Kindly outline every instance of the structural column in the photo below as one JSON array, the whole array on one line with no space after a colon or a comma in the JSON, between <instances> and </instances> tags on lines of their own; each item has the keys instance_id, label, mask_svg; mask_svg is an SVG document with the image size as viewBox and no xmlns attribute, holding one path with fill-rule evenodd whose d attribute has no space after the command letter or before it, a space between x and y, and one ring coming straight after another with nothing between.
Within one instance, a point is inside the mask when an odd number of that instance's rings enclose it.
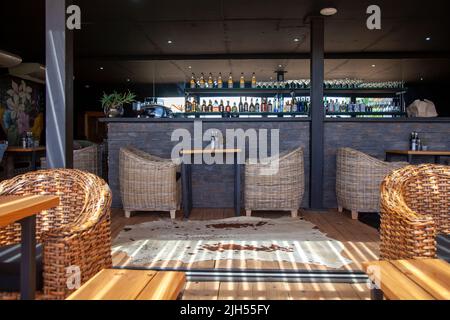
<instances>
[{"instance_id":1,"label":"structural column","mask_svg":"<svg viewBox=\"0 0 450 320\"><path fill-rule=\"evenodd\" d=\"M71 168L73 165L73 32L66 29L66 8L70 4L71 0L46 0L46 113L46 134L47 156L47 164L49 168Z\"/></svg>"},{"instance_id":2,"label":"structural column","mask_svg":"<svg viewBox=\"0 0 450 320\"><path fill-rule=\"evenodd\" d=\"M323 88L324 78L324 19L321 17L311 17L311 59L310 63L311 71L311 136L311 174L310 181L311 209L319 210L323 209L324 163L324 119L325 115L323 105L323 100L324 92Z\"/></svg>"}]
</instances>

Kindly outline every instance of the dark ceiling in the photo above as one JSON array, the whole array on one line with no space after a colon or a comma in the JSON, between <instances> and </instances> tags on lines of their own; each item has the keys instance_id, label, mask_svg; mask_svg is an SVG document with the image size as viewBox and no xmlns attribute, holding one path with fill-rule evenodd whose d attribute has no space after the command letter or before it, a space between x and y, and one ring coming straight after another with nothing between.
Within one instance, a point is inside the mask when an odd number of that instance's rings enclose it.
<instances>
[{"instance_id":1,"label":"dark ceiling","mask_svg":"<svg viewBox=\"0 0 450 320\"><path fill-rule=\"evenodd\" d=\"M289 0L191 0L152 1L146 0L78 0L82 13L82 29L75 32L76 79L85 82L125 82L127 78L139 83L164 82L182 82L189 78L192 72L235 74L256 72L260 80L269 80L279 65L288 72L287 77L291 79L309 77L309 26L307 17L318 12L320 8L332 5L339 10L338 14L326 19L325 49L327 53L338 54L336 59L326 60L326 78L360 78L370 80L402 80L414 82L422 78L426 80L441 80L450 76L450 40L448 42L450 2L446 0L412 1L404 0L389 1L385 0L375 1L382 8L382 30L372 32L366 28L366 8L375 2L362 0L348 1ZM26 60L44 61L44 0L1 0L0 7L3 16L0 20L1 49L20 54ZM381 59L375 54L384 53L395 54L395 59ZM260 55L257 60L247 60L255 54ZM425 37L431 37L431 41L426 41ZM419 59L425 54L427 59Z\"/></svg>"}]
</instances>

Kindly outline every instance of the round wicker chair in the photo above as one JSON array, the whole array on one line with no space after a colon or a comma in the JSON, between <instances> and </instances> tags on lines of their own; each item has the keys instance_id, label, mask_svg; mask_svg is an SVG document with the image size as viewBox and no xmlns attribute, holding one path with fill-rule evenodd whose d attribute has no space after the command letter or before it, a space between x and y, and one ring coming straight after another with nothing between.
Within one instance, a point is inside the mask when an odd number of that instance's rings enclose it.
<instances>
[{"instance_id":1,"label":"round wicker chair","mask_svg":"<svg viewBox=\"0 0 450 320\"><path fill-rule=\"evenodd\" d=\"M422 165L420 166L411 166L392 172L383 182L381 188L381 242L380 249L381 259L390 260L428 258L436 258L436 235L441 234L450 234L450 167L439 165Z\"/></svg>"},{"instance_id":2,"label":"round wicker chair","mask_svg":"<svg viewBox=\"0 0 450 320\"><path fill-rule=\"evenodd\" d=\"M176 218L176 210L180 209L181 199L181 183L177 179L177 173L180 169L180 166L175 164L169 159L165 159L154 156L133 147L129 147L120 149L120 161L119 170L120 188L123 205L126 217L130 218L132 211L169 211L172 219Z\"/></svg>"},{"instance_id":3,"label":"round wicker chair","mask_svg":"<svg viewBox=\"0 0 450 320\"><path fill-rule=\"evenodd\" d=\"M41 212L37 216L37 242L43 245L43 278L44 288L37 298L44 299L65 299L73 290L68 290L67 279L67 268L73 266L80 268L81 284L87 281L101 270L112 266L110 220L111 194L109 187L103 180L92 174L78 170L62 169L56 169L31 172L0 183L0 195L56 195L60 197L60 205L53 209ZM20 243L20 224L16 224L0 229L0 247ZM0 293L0 298L18 297L18 294Z\"/></svg>"},{"instance_id":4,"label":"round wicker chair","mask_svg":"<svg viewBox=\"0 0 450 320\"><path fill-rule=\"evenodd\" d=\"M408 165L406 162L385 162L353 149L349 148L342 148L338 150L337 157L336 182L336 192L339 211L342 212L344 208L351 211L353 220L357 220L359 212L379 212L380 208L380 185L386 175L395 170Z\"/></svg>"},{"instance_id":5,"label":"round wicker chair","mask_svg":"<svg viewBox=\"0 0 450 320\"><path fill-rule=\"evenodd\" d=\"M298 217L298 211L302 203L305 189L304 162L304 156L303 149L299 148L284 155L280 155L278 165L277 171L272 168L273 160L268 164L252 164L247 161L245 171L245 207L247 216L251 216L252 211L290 211L293 218Z\"/></svg>"}]
</instances>

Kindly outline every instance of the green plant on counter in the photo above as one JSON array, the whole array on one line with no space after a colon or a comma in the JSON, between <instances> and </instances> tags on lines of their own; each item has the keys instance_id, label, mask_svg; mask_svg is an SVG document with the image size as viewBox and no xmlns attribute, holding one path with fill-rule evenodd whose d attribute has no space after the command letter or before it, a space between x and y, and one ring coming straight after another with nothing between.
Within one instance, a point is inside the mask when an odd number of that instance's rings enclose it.
<instances>
[{"instance_id":1,"label":"green plant on counter","mask_svg":"<svg viewBox=\"0 0 450 320\"><path fill-rule=\"evenodd\" d=\"M109 94L104 93L100 101L104 110L105 114L109 117L115 117L123 115L123 104L129 104L135 101L136 95L129 91L125 93L120 93L116 92Z\"/></svg>"}]
</instances>

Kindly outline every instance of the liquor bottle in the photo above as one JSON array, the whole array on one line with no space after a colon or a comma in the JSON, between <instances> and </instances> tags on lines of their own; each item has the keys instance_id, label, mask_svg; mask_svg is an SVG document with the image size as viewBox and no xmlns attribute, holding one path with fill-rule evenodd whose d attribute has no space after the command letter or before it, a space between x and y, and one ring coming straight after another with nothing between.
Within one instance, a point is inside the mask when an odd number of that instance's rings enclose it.
<instances>
[{"instance_id":1,"label":"liquor bottle","mask_svg":"<svg viewBox=\"0 0 450 320\"><path fill-rule=\"evenodd\" d=\"M273 111L274 113L278 112L278 97L277 95L274 99L273 107Z\"/></svg>"},{"instance_id":2,"label":"liquor bottle","mask_svg":"<svg viewBox=\"0 0 450 320\"><path fill-rule=\"evenodd\" d=\"M273 105L271 100L269 98L269 101L267 107L267 112L273 112Z\"/></svg>"},{"instance_id":3,"label":"liquor bottle","mask_svg":"<svg viewBox=\"0 0 450 320\"><path fill-rule=\"evenodd\" d=\"M262 98L260 109L260 112L267 112L267 103L266 98Z\"/></svg>"},{"instance_id":4,"label":"liquor bottle","mask_svg":"<svg viewBox=\"0 0 450 320\"><path fill-rule=\"evenodd\" d=\"M217 87L220 89L224 88L223 87L223 82L222 75L220 72L219 75L217 82Z\"/></svg>"},{"instance_id":5,"label":"liquor bottle","mask_svg":"<svg viewBox=\"0 0 450 320\"><path fill-rule=\"evenodd\" d=\"M209 100L209 103L206 109L206 112L212 112L213 109L212 100Z\"/></svg>"},{"instance_id":6,"label":"liquor bottle","mask_svg":"<svg viewBox=\"0 0 450 320\"><path fill-rule=\"evenodd\" d=\"M207 105L205 100L203 100L201 107L201 112L207 112Z\"/></svg>"},{"instance_id":7,"label":"liquor bottle","mask_svg":"<svg viewBox=\"0 0 450 320\"><path fill-rule=\"evenodd\" d=\"M192 89L196 88L195 74L193 72L192 75L190 82L190 88Z\"/></svg>"},{"instance_id":8,"label":"liquor bottle","mask_svg":"<svg viewBox=\"0 0 450 320\"><path fill-rule=\"evenodd\" d=\"M239 112L243 112L244 108L244 106L242 102L242 97L240 97L239 107L238 108Z\"/></svg>"},{"instance_id":9,"label":"liquor bottle","mask_svg":"<svg viewBox=\"0 0 450 320\"><path fill-rule=\"evenodd\" d=\"M294 96L292 100L291 108L291 112L298 112L298 107L297 107L298 105L296 97Z\"/></svg>"},{"instance_id":10,"label":"liquor bottle","mask_svg":"<svg viewBox=\"0 0 450 320\"><path fill-rule=\"evenodd\" d=\"M260 107L259 99L256 99L255 108L255 112L261 112Z\"/></svg>"},{"instance_id":11,"label":"liquor bottle","mask_svg":"<svg viewBox=\"0 0 450 320\"><path fill-rule=\"evenodd\" d=\"M247 97L245 97L244 107L243 108L243 112L249 112L249 105L247 101Z\"/></svg>"},{"instance_id":12,"label":"liquor bottle","mask_svg":"<svg viewBox=\"0 0 450 320\"><path fill-rule=\"evenodd\" d=\"M329 113L329 104L327 99L325 99L324 104L324 108L326 113Z\"/></svg>"},{"instance_id":13,"label":"liquor bottle","mask_svg":"<svg viewBox=\"0 0 450 320\"><path fill-rule=\"evenodd\" d=\"M230 72L228 80L228 88L232 89L234 87L233 76L232 78L232 73Z\"/></svg>"},{"instance_id":14,"label":"liquor bottle","mask_svg":"<svg viewBox=\"0 0 450 320\"><path fill-rule=\"evenodd\" d=\"M192 111L197 112L201 112L201 110L200 99L198 102L195 100L194 99L195 103L195 109Z\"/></svg>"},{"instance_id":15,"label":"liquor bottle","mask_svg":"<svg viewBox=\"0 0 450 320\"><path fill-rule=\"evenodd\" d=\"M237 113L238 112L238 108L236 104L236 102L233 103L232 111L233 113Z\"/></svg>"},{"instance_id":16,"label":"liquor bottle","mask_svg":"<svg viewBox=\"0 0 450 320\"><path fill-rule=\"evenodd\" d=\"M245 88L245 82L244 73L241 73L240 82L240 88L243 89Z\"/></svg>"},{"instance_id":17,"label":"liquor bottle","mask_svg":"<svg viewBox=\"0 0 450 320\"><path fill-rule=\"evenodd\" d=\"M214 84L213 80L212 73L209 73L208 84L208 88L213 88Z\"/></svg>"},{"instance_id":18,"label":"liquor bottle","mask_svg":"<svg viewBox=\"0 0 450 320\"><path fill-rule=\"evenodd\" d=\"M278 112L282 113L283 111L284 113L284 98L282 95L279 100Z\"/></svg>"},{"instance_id":19,"label":"liquor bottle","mask_svg":"<svg viewBox=\"0 0 450 320\"><path fill-rule=\"evenodd\" d=\"M215 100L213 105L212 112L220 112L219 105L218 101L216 100Z\"/></svg>"},{"instance_id":20,"label":"liquor bottle","mask_svg":"<svg viewBox=\"0 0 450 320\"><path fill-rule=\"evenodd\" d=\"M249 112L255 112L255 105L253 103L253 98L251 98L251 102L249 108Z\"/></svg>"},{"instance_id":21,"label":"liquor bottle","mask_svg":"<svg viewBox=\"0 0 450 320\"><path fill-rule=\"evenodd\" d=\"M225 106L224 108L223 100L220 100L219 108L219 112L224 112Z\"/></svg>"},{"instance_id":22,"label":"liquor bottle","mask_svg":"<svg viewBox=\"0 0 450 320\"><path fill-rule=\"evenodd\" d=\"M189 100L186 100L185 105L185 112L188 113L192 112L192 106Z\"/></svg>"},{"instance_id":23,"label":"liquor bottle","mask_svg":"<svg viewBox=\"0 0 450 320\"><path fill-rule=\"evenodd\" d=\"M205 82L204 75L205 74L201 73L200 82L199 80L200 88L205 88Z\"/></svg>"},{"instance_id":24,"label":"liquor bottle","mask_svg":"<svg viewBox=\"0 0 450 320\"><path fill-rule=\"evenodd\" d=\"M254 90L257 86L257 82L255 73L253 72L251 83L251 86Z\"/></svg>"},{"instance_id":25,"label":"liquor bottle","mask_svg":"<svg viewBox=\"0 0 450 320\"><path fill-rule=\"evenodd\" d=\"M227 104L225 108L225 112L230 113L232 110L229 99L227 102Z\"/></svg>"}]
</instances>

